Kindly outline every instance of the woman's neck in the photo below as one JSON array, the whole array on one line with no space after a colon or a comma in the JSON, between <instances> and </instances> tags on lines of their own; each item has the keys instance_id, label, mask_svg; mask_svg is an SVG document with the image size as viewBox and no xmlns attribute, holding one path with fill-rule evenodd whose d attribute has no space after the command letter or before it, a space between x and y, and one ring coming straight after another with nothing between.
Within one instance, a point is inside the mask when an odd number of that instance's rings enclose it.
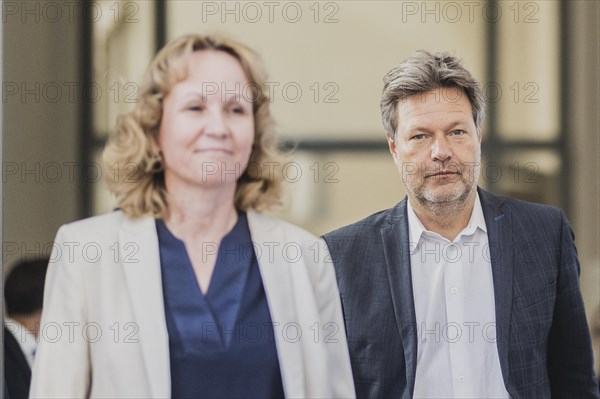
<instances>
[{"instance_id":1,"label":"woman's neck","mask_svg":"<svg viewBox=\"0 0 600 399\"><path fill-rule=\"evenodd\" d=\"M235 186L208 188L203 187L196 190L169 190L168 198L169 208L169 215L165 222L173 234L184 241L211 236L223 236L232 229L237 220L237 212L234 205Z\"/></svg>"}]
</instances>

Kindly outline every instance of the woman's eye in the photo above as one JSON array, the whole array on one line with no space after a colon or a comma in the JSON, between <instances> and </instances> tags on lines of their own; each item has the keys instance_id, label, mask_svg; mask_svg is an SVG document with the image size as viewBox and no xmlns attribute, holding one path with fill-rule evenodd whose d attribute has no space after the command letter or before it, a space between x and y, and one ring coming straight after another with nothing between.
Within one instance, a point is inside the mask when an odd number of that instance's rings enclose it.
<instances>
[{"instance_id":1,"label":"woman's eye","mask_svg":"<svg viewBox=\"0 0 600 399\"><path fill-rule=\"evenodd\" d=\"M240 106L241 107L235 107L231 110L235 113L242 114L246 113L245 112L244 108Z\"/></svg>"},{"instance_id":2,"label":"woman's eye","mask_svg":"<svg viewBox=\"0 0 600 399\"><path fill-rule=\"evenodd\" d=\"M202 106L198 105L191 105L193 106L189 106L187 109L191 111L200 111L204 108Z\"/></svg>"}]
</instances>

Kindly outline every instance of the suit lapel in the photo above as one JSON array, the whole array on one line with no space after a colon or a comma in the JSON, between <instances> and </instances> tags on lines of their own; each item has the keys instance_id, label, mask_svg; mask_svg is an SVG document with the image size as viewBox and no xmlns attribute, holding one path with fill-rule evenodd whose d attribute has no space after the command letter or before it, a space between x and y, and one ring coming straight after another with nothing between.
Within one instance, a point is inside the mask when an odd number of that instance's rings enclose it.
<instances>
[{"instance_id":1,"label":"suit lapel","mask_svg":"<svg viewBox=\"0 0 600 399\"><path fill-rule=\"evenodd\" d=\"M402 341L404 352L408 388L411 396L413 392L416 372L417 350L417 340L416 321L412 283L410 259L408 223L406 212L406 198L391 210L381 230L386 265L395 316Z\"/></svg>"},{"instance_id":2,"label":"suit lapel","mask_svg":"<svg viewBox=\"0 0 600 399\"><path fill-rule=\"evenodd\" d=\"M130 258L122 255L120 260L128 287L136 324L139 329L138 336L142 350L149 383L153 397L170 397L170 365L168 335L166 324L161 274L160 257L156 228L154 219L149 217L137 219L125 218L119 234L120 255L131 254Z\"/></svg>"},{"instance_id":3,"label":"suit lapel","mask_svg":"<svg viewBox=\"0 0 600 399\"><path fill-rule=\"evenodd\" d=\"M299 264L291 265L283 258L282 247L285 237L280 224L274 220L251 211L247 211L248 222L255 250L272 321L275 327L274 331L277 350L286 397L307 397L304 388L304 364L302 352L302 347L300 343L284 339L286 337L284 329L292 323L297 323L298 317L294 297L294 287L290 267L299 268Z\"/></svg>"},{"instance_id":4,"label":"suit lapel","mask_svg":"<svg viewBox=\"0 0 600 399\"><path fill-rule=\"evenodd\" d=\"M487 228L494 288L497 337L497 345L502 373L504 378L505 384L508 388L509 374L508 354L513 288L513 273L514 257L512 223L512 216L508 209L503 209L503 200L479 189L479 193Z\"/></svg>"}]
</instances>

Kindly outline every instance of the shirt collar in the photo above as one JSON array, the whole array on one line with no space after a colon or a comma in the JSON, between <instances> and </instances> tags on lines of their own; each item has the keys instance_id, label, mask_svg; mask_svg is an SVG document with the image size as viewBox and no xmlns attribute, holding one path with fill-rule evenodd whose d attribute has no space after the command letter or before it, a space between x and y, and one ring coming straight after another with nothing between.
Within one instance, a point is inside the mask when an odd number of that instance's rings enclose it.
<instances>
[{"instance_id":1,"label":"shirt collar","mask_svg":"<svg viewBox=\"0 0 600 399\"><path fill-rule=\"evenodd\" d=\"M476 228L480 228L483 232L487 233L487 229L484 216L483 211L478 192L476 192L476 199L472 213L468 224L465 230L469 229L473 231L470 234L474 233Z\"/></svg>"},{"instance_id":2,"label":"shirt collar","mask_svg":"<svg viewBox=\"0 0 600 399\"><path fill-rule=\"evenodd\" d=\"M415 251L423 233L427 231L422 223L414 211L412 207L409 199L407 199L407 210L409 233L409 248L412 255Z\"/></svg>"},{"instance_id":3,"label":"shirt collar","mask_svg":"<svg viewBox=\"0 0 600 399\"><path fill-rule=\"evenodd\" d=\"M407 209L410 243L409 241L409 246L411 254L415 252L423 234L426 233L433 236L439 236L439 234L427 230L414 211L412 207L409 199L407 199ZM477 228L481 229L483 232L488 233L478 192L476 192L476 197L473 209L468 224L456 237L455 241L464 235L471 235L475 233Z\"/></svg>"}]
</instances>

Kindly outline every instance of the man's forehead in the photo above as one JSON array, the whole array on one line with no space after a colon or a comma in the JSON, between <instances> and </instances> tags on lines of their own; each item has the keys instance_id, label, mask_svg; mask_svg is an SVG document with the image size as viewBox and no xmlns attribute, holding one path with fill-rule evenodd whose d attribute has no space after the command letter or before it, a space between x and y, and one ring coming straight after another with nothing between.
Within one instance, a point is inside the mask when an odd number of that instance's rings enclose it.
<instances>
[{"instance_id":1,"label":"man's forehead","mask_svg":"<svg viewBox=\"0 0 600 399\"><path fill-rule=\"evenodd\" d=\"M456 88L438 88L433 90L417 93L404 97L399 100L398 105L405 104L447 104L466 105L471 106L470 100L464 91Z\"/></svg>"},{"instance_id":2,"label":"man's forehead","mask_svg":"<svg viewBox=\"0 0 600 399\"><path fill-rule=\"evenodd\" d=\"M421 102L417 100L404 103L399 103L397 112L399 117L401 116L401 119L424 119L426 120L434 117L437 119L455 119L458 121L467 121L472 118L472 110L469 103L454 103L435 101Z\"/></svg>"}]
</instances>

